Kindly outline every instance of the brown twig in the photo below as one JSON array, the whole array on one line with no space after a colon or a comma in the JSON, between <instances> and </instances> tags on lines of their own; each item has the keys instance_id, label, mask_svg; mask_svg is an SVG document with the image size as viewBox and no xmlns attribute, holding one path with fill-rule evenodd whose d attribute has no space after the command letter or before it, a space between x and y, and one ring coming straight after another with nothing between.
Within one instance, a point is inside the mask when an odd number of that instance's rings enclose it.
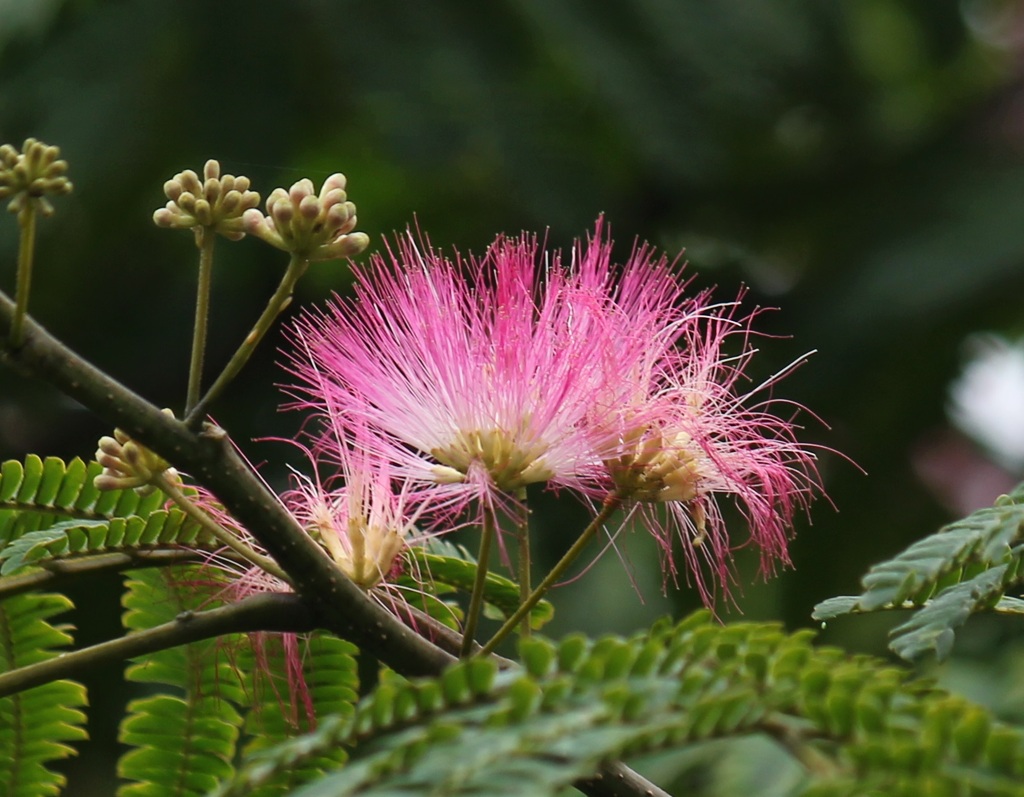
<instances>
[{"instance_id":1,"label":"brown twig","mask_svg":"<svg viewBox=\"0 0 1024 797\"><path fill-rule=\"evenodd\" d=\"M315 623L304 602L294 594L266 594L249 597L231 605L201 612L185 612L170 622L30 665L0 674L0 698L40 685L76 675L85 670L122 661L134 657L227 634L260 631L303 633L313 630Z\"/></svg>"}]
</instances>

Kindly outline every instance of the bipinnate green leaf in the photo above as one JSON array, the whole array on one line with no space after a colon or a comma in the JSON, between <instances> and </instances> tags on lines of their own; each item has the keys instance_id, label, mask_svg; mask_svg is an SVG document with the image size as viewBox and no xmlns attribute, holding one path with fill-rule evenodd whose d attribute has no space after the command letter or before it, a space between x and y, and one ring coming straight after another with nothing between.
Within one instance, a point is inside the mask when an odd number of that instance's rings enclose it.
<instances>
[{"instance_id":1,"label":"bipinnate green leaf","mask_svg":"<svg viewBox=\"0 0 1024 797\"><path fill-rule=\"evenodd\" d=\"M357 650L352 644L319 631L306 638L277 634L237 635L185 645L139 658L127 671L127 678L171 688L165 693L131 702L121 728L120 741L134 747L120 760L119 775L130 782L119 790L120 797L204 795L233 773L233 764L241 751L248 755L315 729L317 716L351 716L358 697ZM124 599L126 628L130 631L153 627L216 604L209 599L227 584L226 576L212 567L187 566L159 571L135 571L129 581ZM343 764L349 752L339 747L319 751L296 766L278 771L250 793L251 797L273 797L290 794L295 788Z\"/></svg>"},{"instance_id":2,"label":"bipinnate green leaf","mask_svg":"<svg viewBox=\"0 0 1024 797\"><path fill-rule=\"evenodd\" d=\"M40 559L52 557L53 553L50 546L54 546L61 551L71 547L62 522L49 528L27 533L0 549L0 575L8 575ZM80 524L86 523L104 525L104 521L71 521Z\"/></svg>"},{"instance_id":3,"label":"bipinnate green leaf","mask_svg":"<svg viewBox=\"0 0 1024 797\"><path fill-rule=\"evenodd\" d=\"M913 544L893 559L873 566L862 581L864 592L858 596L839 596L819 603L812 614L815 619L826 620L847 614L902 608L916 609L912 618L892 631L890 648L903 658L912 659L931 653L941 660L951 652L956 630L975 612L993 608L1011 613L1015 604L1004 596L1007 589L1021 580L1024 555L1024 490L1023 486L991 507L982 509Z\"/></svg>"},{"instance_id":4,"label":"bipinnate green leaf","mask_svg":"<svg viewBox=\"0 0 1024 797\"><path fill-rule=\"evenodd\" d=\"M50 763L73 754L75 749L67 744L87 738L83 708L87 702L84 686L77 683L61 680L0 699L0 791L6 797L42 797L60 794L66 778L47 768ZM72 608L71 602L65 596L52 594L32 594L17 596L0 603L0 671L8 671L40 662L60 655L60 650L72 642L66 630L49 622L51 618Z\"/></svg>"},{"instance_id":5,"label":"bipinnate green leaf","mask_svg":"<svg viewBox=\"0 0 1024 797\"><path fill-rule=\"evenodd\" d=\"M251 699L243 730L246 739L243 749L244 755L250 755L309 732L316 727L316 717L351 716L358 698L358 676L355 645L322 632L315 632L305 639L279 635L255 635L250 640L254 645L239 652L238 665L246 674L246 692ZM343 764L348 759L348 750L339 746L303 760L297 766L277 771L273 777L250 792L250 797L274 797L291 794L296 787L319 777Z\"/></svg>"},{"instance_id":6,"label":"bipinnate green leaf","mask_svg":"<svg viewBox=\"0 0 1024 797\"><path fill-rule=\"evenodd\" d=\"M87 464L78 458L67 464L53 456L45 460L30 454L23 463L12 460L0 464L0 576L11 575L27 567L44 565L50 561L117 552L135 554L185 546L191 549L211 551L221 547L206 530L176 507L165 508L166 496L157 491L143 497L131 490L98 491L92 482L102 469L96 462Z\"/></svg>"},{"instance_id":7,"label":"bipinnate green leaf","mask_svg":"<svg viewBox=\"0 0 1024 797\"><path fill-rule=\"evenodd\" d=\"M243 718L236 707L246 701L238 673L227 654L233 641L232 637L192 643L142 657L128 668L125 676L130 680L172 687L174 694L161 694L131 701L121 725L120 741L133 747L119 759L118 775L128 782L119 789L119 797L187 797L203 795L233 773L233 763ZM133 571L127 583L123 601L125 607L124 624L128 631L149 628L170 621L183 613L209 607L210 584L217 580L216 570L191 566L158 571Z\"/></svg>"},{"instance_id":8,"label":"bipinnate green leaf","mask_svg":"<svg viewBox=\"0 0 1024 797\"><path fill-rule=\"evenodd\" d=\"M113 552L142 552L165 548L187 547L191 549L212 551L222 547L214 537L178 509L159 509L142 516L133 516L103 520L70 520L58 523L48 528L24 534L0 550L0 576L10 575L28 566L44 564L49 561Z\"/></svg>"},{"instance_id":9,"label":"bipinnate green leaf","mask_svg":"<svg viewBox=\"0 0 1024 797\"><path fill-rule=\"evenodd\" d=\"M912 615L909 620L890 631L890 648L902 658L911 661L927 654L934 654L940 661L950 654L955 638L955 629L961 626L975 612L992 606L1001 598L1007 583L1007 565L1001 565L985 571L968 580L947 588Z\"/></svg>"},{"instance_id":10,"label":"bipinnate green leaf","mask_svg":"<svg viewBox=\"0 0 1024 797\"><path fill-rule=\"evenodd\" d=\"M474 557L462 548L442 540L434 540L426 547L411 547L407 553L415 565L421 582L418 586L444 595L444 588L454 588L467 593L472 591L478 564ZM518 585L513 581L490 570L486 578L483 595L485 614L493 619L507 619L517 610L520 598ZM551 620L554 614L553 604L546 600L541 600L530 612L531 627L537 630Z\"/></svg>"},{"instance_id":11,"label":"bipinnate green leaf","mask_svg":"<svg viewBox=\"0 0 1024 797\"><path fill-rule=\"evenodd\" d=\"M57 457L42 458L30 454L23 462L9 460L0 464L0 545L7 543L28 532L50 527L56 523L70 518L94 520L133 516L145 517L163 506L167 497L158 491L142 497L133 490L116 490L101 492L94 486L94 479L103 469L97 462L86 463L77 457L66 464Z\"/></svg>"},{"instance_id":12,"label":"bipinnate green leaf","mask_svg":"<svg viewBox=\"0 0 1024 797\"><path fill-rule=\"evenodd\" d=\"M328 717L313 733L252 755L217 795L246 795L277 773L340 745L353 750L349 764L294 792L295 797L343 797L347 795L554 795L574 780L595 775L604 762L637 753L687 747L703 741L769 734L801 761L817 761L808 770L802 793L822 795L1019 794L1024 755L1024 732L995 721L985 710L941 691L880 660L812 646L810 633L787 634L774 624L718 625L702 612L676 625L664 623L631 639L608 637L593 642L575 634L557 644L534 637L522 645L525 668L501 671L493 661L474 659L456 665L439 678L414 681L389 680L359 704L353 716Z\"/></svg>"}]
</instances>

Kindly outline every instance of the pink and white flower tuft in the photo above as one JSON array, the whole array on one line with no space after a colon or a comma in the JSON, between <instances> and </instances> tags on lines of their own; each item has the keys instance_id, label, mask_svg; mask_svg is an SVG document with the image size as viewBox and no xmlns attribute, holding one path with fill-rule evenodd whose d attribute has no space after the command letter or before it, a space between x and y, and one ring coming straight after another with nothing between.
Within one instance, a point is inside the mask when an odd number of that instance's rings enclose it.
<instances>
[{"instance_id":1,"label":"pink and white flower tuft","mask_svg":"<svg viewBox=\"0 0 1024 797\"><path fill-rule=\"evenodd\" d=\"M423 505L390 476L389 464L375 459L360 443L360 431L346 437L339 424L332 426L331 445L321 450L319 460L307 451L313 470L311 476L295 472L294 487L278 497L285 508L322 548L344 574L385 607L402 614L407 607L402 588L393 582L402 572L401 553L410 545L422 544L427 538L415 525ZM257 566L246 563L226 551L208 557L207 566L228 574L228 578L219 577L199 586L209 589L213 598L237 601L255 594L292 591L290 584ZM291 722L296 723L295 707L301 702L311 723L315 721L311 699L303 675L301 643L295 634L282 634L281 645L288 682ZM223 510L211 494L199 490L197 503L223 528L230 531L258 555L266 553L250 533ZM257 662L266 665L267 641L264 632L250 635Z\"/></svg>"},{"instance_id":2,"label":"pink and white flower tuft","mask_svg":"<svg viewBox=\"0 0 1024 797\"><path fill-rule=\"evenodd\" d=\"M706 603L728 588L732 547L718 501L730 495L749 525L750 542L761 549L766 573L776 561L788 562L787 545L795 513L821 491L812 448L797 442L794 422L774 413L784 402L756 397L784 374L750 391L739 389L753 352L751 324L758 313L738 318L738 302L713 304L708 292L685 296L687 283L670 261L639 245L621 268L612 263L612 246L599 219L593 237L574 249L571 264L539 246L536 237L498 238L481 258L447 258L409 234L356 271L355 298L335 300L324 312L305 314L292 329L291 372L299 379L293 407L314 411L329 431L310 433L316 453L331 450L341 427L361 428L357 448L391 467L390 475L409 484L407 498L428 501L436 523L451 519L468 506L502 507L533 482L574 490L595 501L614 495L645 521L665 552L668 574L677 575L672 553L679 539L691 576Z\"/></svg>"},{"instance_id":3,"label":"pink and white flower tuft","mask_svg":"<svg viewBox=\"0 0 1024 797\"><path fill-rule=\"evenodd\" d=\"M772 387L793 365L750 391L737 390L755 350L750 344L751 324L758 312L736 319L739 302L709 305L706 294L679 332L676 348L632 386L634 401L620 405L614 435L619 450L604 462L621 495L638 504L639 513L660 543L670 576L677 576L673 556L674 539L680 539L690 574L706 604L713 603L715 586L728 593L732 547L717 500L729 495L747 522L750 542L761 550L763 571L770 574L776 562L789 563L787 548L795 512L804 507L821 490L813 448L797 441L795 422L773 412L783 406L791 417L802 408L773 398L757 399L759 393ZM656 511L663 504L667 513Z\"/></svg>"},{"instance_id":4,"label":"pink and white flower tuft","mask_svg":"<svg viewBox=\"0 0 1024 797\"><path fill-rule=\"evenodd\" d=\"M336 300L324 314L307 314L293 329L297 350L290 367L303 383L298 406L364 425L375 433L377 453L395 464L396 474L432 488L455 513L476 500L483 506L501 505L519 490L534 482L592 492L596 461L585 419L604 390L611 339L620 337L609 312L585 309L583 301L607 301L561 265L559 255L542 253L535 237L499 238L482 258L451 260L406 235L385 257L375 256L368 267L356 267L356 296L352 301Z\"/></svg>"},{"instance_id":5,"label":"pink and white flower tuft","mask_svg":"<svg viewBox=\"0 0 1024 797\"><path fill-rule=\"evenodd\" d=\"M320 462L336 469L328 479L295 474L296 486L281 496L286 508L324 549L343 573L365 591L383 584L396 567L399 555L407 545L423 543L425 537L415 525L425 505L411 494L408 483L398 484L391 478L391 466L385 461L377 460L364 444L365 434L358 429L350 442L336 422L331 447L320 451Z\"/></svg>"}]
</instances>

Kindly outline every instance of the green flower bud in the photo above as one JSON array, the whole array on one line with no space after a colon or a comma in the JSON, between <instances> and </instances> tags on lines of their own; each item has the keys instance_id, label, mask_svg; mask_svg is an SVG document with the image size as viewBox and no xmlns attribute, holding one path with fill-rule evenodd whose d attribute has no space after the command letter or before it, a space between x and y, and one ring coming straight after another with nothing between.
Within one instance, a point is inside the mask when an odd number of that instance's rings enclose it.
<instances>
[{"instance_id":1,"label":"green flower bud","mask_svg":"<svg viewBox=\"0 0 1024 797\"><path fill-rule=\"evenodd\" d=\"M305 178L292 185L290 189L277 188L268 196L265 215L254 208L243 213L243 229L248 233L279 249L299 254L311 261L321 261L353 256L364 250L370 241L364 233L352 233L356 225L356 207L348 199L345 191L346 179L342 174L334 174L327 178L318 195L312 182Z\"/></svg>"},{"instance_id":2,"label":"green flower bud","mask_svg":"<svg viewBox=\"0 0 1024 797\"><path fill-rule=\"evenodd\" d=\"M21 152L7 144L0 146L0 199L12 197L7 206L10 213L19 213L31 204L44 216L52 215L54 209L46 197L70 193L73 187L72 183L64 176L67 170L67 162L59 159L60 149L55 146L50 146L29 137L23 144Z\"/></svg>"},{"instance_id":3,"label":"green flower bud","mask_svg":"<svg viewBox=\"0 0 1024 797\"><path fill-rule=\"evenodd\" d=\"M165 206L153 212L153 220L157 226L174 229L211 230L231 240L238 240L246 234L241 219L245 212L258 206L260 200L259 193L249 190L250 182L246 176L221 175L219 162L210 159L204 166L202 180L193 170L185 170L164 184L164 192L169 200Z\"/></svg>"},{"instance_id":4,"label":"green flower bud","mask_svg":"<svg viewBox=\"0 0 1024 797\"><path fill-rule=\"evenodd\" d=\"M115 429L113 437L105 436L100 438L96 455L96 461L103 466L103 471L94 480L95 487L102 491L118 489L133 489L141 495L147 495L156 489L152 483L156 475L161 475L170 482L181 485L181 478L168 462L150 450L130 438L126 433L119 429ZM163 409L164 413L173 417L171 410Z\"/></svg>"}]
</instances>

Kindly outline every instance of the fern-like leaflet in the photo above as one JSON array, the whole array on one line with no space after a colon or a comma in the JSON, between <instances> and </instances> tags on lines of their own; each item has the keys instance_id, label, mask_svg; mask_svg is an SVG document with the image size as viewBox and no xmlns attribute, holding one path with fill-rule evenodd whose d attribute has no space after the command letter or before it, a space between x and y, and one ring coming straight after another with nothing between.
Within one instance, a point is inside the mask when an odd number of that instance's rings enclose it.
<instances>
[{"instance_id":1,"label":"fern-like leaflet","mask_svg":"<svg viewBox=\"0 0 1024 797\"><path fill-rule=\"evenodd\" d=\"M48 769L46 764L71 755L75 751L66 743L86 739L84 707L87 701L84 686L70 681L61 680L0 699L0 791L7 797L41 797L60 794L65 778ZM72 608L71 602L62 595L34 594L15 597L0 604L0 666L5 671L31 665L57 655L72 641L68 629L50 624L50 619Z\"/></svg>"},{"instance_id":2,"label":"fern-like leaflet","mask_svg":"<svg viewBox=\"0 0 1024 797\"><path fill-rule=\"evenodd\" d=\"M233 759L243 719L237 708L246 699L240 681L223 645L231 641L209 640L173 648L143 657L128 668L125 675L129 680L160 685L165 688L160 694L130 701L121 728L120 741L135 748L122 756L117 770L120 777L130 782L119 789L119 797L201 797L233 772ZM207 604L209 596L186 582L212 578L200 568L183 568L172 571L134 571L126 586L124 624L127 631L151 628Z\"/></svg>"},{"instance_id":3,"label":"fern-like leaflet","mask_svg":"<svg viewBox=\"0 0 1024 797\"><path fill-rule=\"evenodd\" d=\"M818 603L813 612L814 619L827 620L841 615L891 609L913 609L911 618L892 630L890 648L902 657L911 660L930 653L941 659L950 654L956 631L973 613L986 609L1020 614L1020 602L1004 594L1024 578L1024 484L1002 498L993 506L981 509L913 544L891 560L875 565L861 581L865 591L858 596L841 596Z\"/></svg>"},{"instance_id":4,"label":"fern-like leaflet","mask_svg":"<svg viewBox=\"0 0 1024 797\"><path fill-rule=\"evenodd\" d=\"M244 727L246 738L242 754L254 755L286 740L301 736L316 727L316 717L351 716L358 697L358 677L354 645L321 632L315 632L306 639L297 640L279 635L263 635L240 655L238 664L246 675L246 688L250 701ZM318 779L324 772L336 770L347 760L348 752L339 746L304 759L295 766L276 772L274 776L250 792L251 797L276 797L291 794L299 785Z\"/></svg>"},{"instance_id":5,"label":"fern-like leaflet","mask_svg":"<svg viewBox=\"0 0 1024 797\"><path fill-rule=\"evenodd\" d=\"M574 780L594 775L603 761L622 756L756 734L770 734L800 760L817 762L807 770L803 794L829 795L880 794L909 797L927 793L1019 794L1019 773L1024 765L1024 732L994 721L987 712L869 657L851 657L837 649L812 647L810 633L787 634L774 624L718 625L702 612L674 626L664 624L630 639L568 637L558 644L535 638L521 642L522 669L501 671L487 659L461 663L436 679L385 683L360 704L354 716L329 718L313 734L255 755L217 795L245 795L267 777L325 749L344 744L354 750L349 765L294 793L296 797L416 794L554 795Z\"/></svg>"}]
</instances>

